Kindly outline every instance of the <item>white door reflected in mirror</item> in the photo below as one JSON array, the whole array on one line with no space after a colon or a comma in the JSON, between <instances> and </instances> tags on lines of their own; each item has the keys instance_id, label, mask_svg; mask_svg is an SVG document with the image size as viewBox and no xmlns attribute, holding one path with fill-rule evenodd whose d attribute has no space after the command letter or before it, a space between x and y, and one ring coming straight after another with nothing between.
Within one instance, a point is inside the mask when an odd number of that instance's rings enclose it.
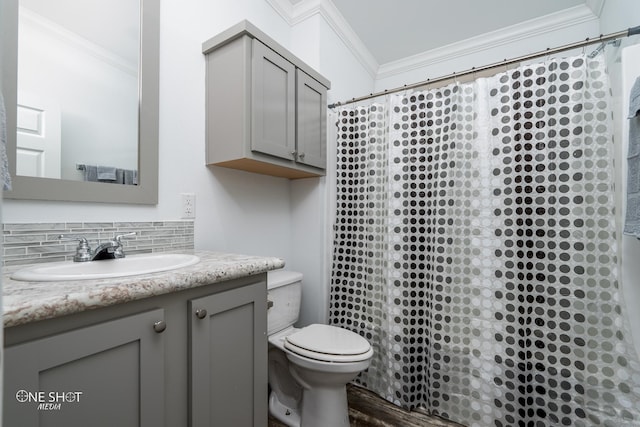
<instances>
[{"instance_id":1,"label":"white door reflected in mirror","mask_svg":"<svg viewBox=\"0 0 640 427\"><path fill-rule=\"evenodd\" d=\"M39 100L35 97L22 94L18 97L17 122L17 156L16 171L18 175L59 179L61 175L61 165L60 161L61 147L60 108L56 103Z\"/></svg>"}]
</instances>

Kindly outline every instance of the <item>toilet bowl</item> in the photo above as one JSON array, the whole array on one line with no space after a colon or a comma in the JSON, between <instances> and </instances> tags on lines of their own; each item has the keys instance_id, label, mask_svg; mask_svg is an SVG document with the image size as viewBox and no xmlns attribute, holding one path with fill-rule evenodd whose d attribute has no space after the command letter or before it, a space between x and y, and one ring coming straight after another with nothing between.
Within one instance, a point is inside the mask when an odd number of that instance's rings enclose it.
<instances>
[{"instance_id":1,"label":"toilet bowl","mask_svg":"<svg viewBox=\"0 0 640 427\"><path fill-rule=\"evenodd\" d=\"M299 329L292 326L298 319L300 303L302 274L283 271L268 272L269 299L273 304L268 313L269 349L269 383L271 391L269 398L269 411L278 420L291 427L349 427L346 384L369 366L373 351L368 341L356 333L334 326L315 324Z\"/></svg>"}]
</instances>

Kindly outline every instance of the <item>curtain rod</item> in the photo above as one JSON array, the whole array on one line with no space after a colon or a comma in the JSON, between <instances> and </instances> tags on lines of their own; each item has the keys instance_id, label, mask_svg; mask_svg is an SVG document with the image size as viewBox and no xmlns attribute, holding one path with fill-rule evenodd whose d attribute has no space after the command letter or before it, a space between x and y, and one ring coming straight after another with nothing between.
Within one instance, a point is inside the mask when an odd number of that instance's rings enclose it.
<instances>
[{"instance_id":1,"label":"curtain rod","mask_svg":"<svg viewBox=\"0 0 640 427\"><path fill-rule=\"evenodd\" d=\"M328 105L328 108L332 109L336 107L356 102L420 87L443 81L476 73L503 66L506 66L524 61L549 55L598 43L602 43L622 38L640 34L640 26L636 26L622 31L612 33L605 35L601 35L597 38L592 39L588 38L584 40L561 46L554 48L547 48L546 50L509 59L479 67L475 67L459 73L454 73L436 78L402 86L355 98L349 100Z\"/></svg>"}]
</instances>

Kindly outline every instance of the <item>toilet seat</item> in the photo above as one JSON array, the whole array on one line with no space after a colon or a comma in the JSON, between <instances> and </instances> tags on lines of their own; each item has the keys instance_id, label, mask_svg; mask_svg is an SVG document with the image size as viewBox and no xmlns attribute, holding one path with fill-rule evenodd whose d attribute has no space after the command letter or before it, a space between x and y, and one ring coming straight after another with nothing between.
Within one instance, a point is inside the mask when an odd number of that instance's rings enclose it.
<instances>
[{"instance_id":1,"label":"toilet seat","mask_svg":"<svg viewBox=\"0 0 640 427\"><path fill-rule=\"evenodd\" d=\"M368 341L359 335L351 331L341 328L333 326L320 324L313 324L299 330L287 336L284 341L284 346L287 350L304 357L326 362L344 363L357 362L369 359L374 352Z\"/></svg>"}]
</instances>

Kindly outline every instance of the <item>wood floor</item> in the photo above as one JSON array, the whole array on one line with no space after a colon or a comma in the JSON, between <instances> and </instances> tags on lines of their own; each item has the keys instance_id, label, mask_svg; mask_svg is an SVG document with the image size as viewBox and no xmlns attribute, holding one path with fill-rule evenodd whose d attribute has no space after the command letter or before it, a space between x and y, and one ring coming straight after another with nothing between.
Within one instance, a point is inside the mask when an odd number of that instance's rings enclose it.
<instances>
[{"instance_id":1,"label":"wood floor","mask_svg":"<svg viewBox=\"0 0 640 427\"><path fill-rule=\"evenodd\" d=\"M392 404L363 388L349 384L347 389L349 408L349 415L351 427L464 427L459 424L447 421L437 417L431 416L416 412L408 412ZM270 416L268 427L284 427L286 426Z\"/></svg>"}]
</instances>

